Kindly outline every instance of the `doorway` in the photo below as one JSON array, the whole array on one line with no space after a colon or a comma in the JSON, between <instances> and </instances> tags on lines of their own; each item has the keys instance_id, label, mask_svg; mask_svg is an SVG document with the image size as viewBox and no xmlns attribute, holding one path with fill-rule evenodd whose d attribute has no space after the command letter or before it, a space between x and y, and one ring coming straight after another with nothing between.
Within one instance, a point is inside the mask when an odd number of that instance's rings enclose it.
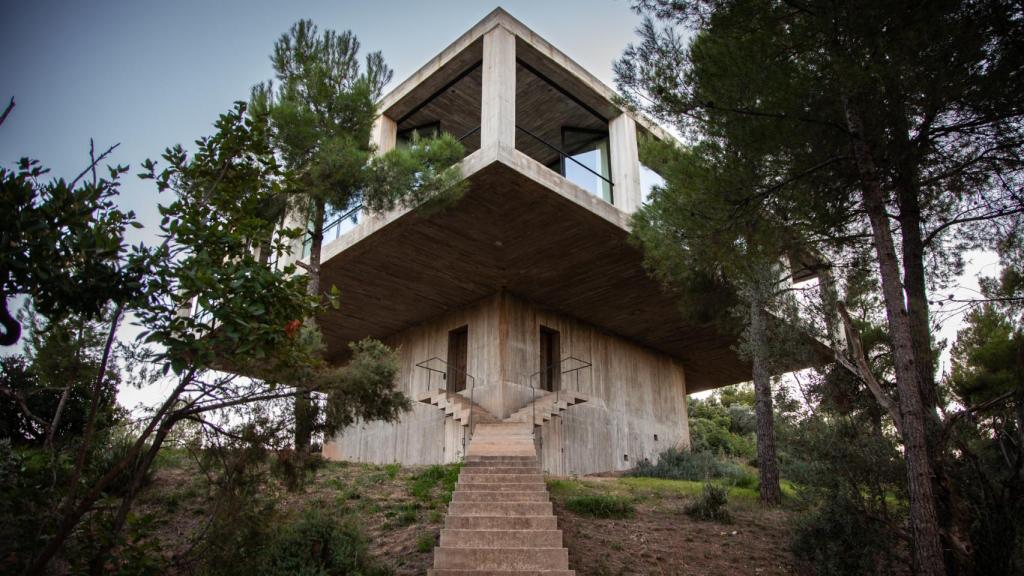
<instances>
[{"instance_id":1,"label":"doorway","mask_svg":"<svg viewBox=\"0 0 1024 576\"><path fill-rule=\"evenodd\" d=\"M448 392L459 392L466 389L466 372L468 364L468 326L463 326L449 332L448 341L447 387Z\"/></svg>"},{"instance_id":2,"label":"doorway","mask_svg":"<svg viewBox=\"0 0 1024 576\"><path fill-rule=\"evenodd\" d=\"M540 388L551 392L559 390L560 386L560 336L558 331L541 325L539 341Z\"/></svg>"}]
</instances>

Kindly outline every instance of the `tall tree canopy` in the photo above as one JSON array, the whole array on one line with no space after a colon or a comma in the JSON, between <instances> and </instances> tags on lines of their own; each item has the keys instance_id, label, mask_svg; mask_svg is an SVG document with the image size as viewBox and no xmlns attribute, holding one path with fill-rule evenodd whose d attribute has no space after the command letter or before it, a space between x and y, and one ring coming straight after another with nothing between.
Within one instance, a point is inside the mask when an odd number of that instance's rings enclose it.
<instances>
[{"instance_id":1,"label":"tall tree canopy","mask_svg":"<svg viewBox=\"0 0 1024 576\"><path fill-rule=\"evenodd\" d=\"M880 398L899 425L905 452L915 561L922 574L942 574L953 565L968 563L972 545L954 486L946 474L927 289L929 281L941 283L960 270L960 247L984 244L988 231L1019 231L1019 227L998 225L1023 211L1021 145L1024 140L1022 89L1024 18L1020 4L1005 1L908 3L744 0L640 0L634 7L666 25L644 22L639 43L629 47L615 67L619 86L633 104L676 126L691 137L723 142L757 165L772 168L758 194L746 207L769 213L819 253L840 261L852 240L867 240L874 252L893 349L896 398ZM676 27L685 26L694 34L689 40Z\"/></svg>"},{"instance_id":2,"label":"tall tree canopy","mask_svg":"<svg viewBox=\"0 0 1024 576\"><path fill-rule=\"evenodd\" d=\"M321 297L320 267L326 217L334 211L346 212L361 205L377 210L392 208L397 204L417 205L431 199L456 200L461 193L459 163L463 156L463 146L449 135L415 143L410 148L391 151L380 157L371 140L371 130L377 115L377 101L392 75L380 52L369 53L361 64L359 42L351 32L320 31L309 19L296 22L276 43L271 57L278 85L268 82L255 86L252 100L257 112L267 111L271 120L273 146L285 163L279 219L289 211L309 237L309 253L300 264L308 273L308 294ZM313 433L314 408L308 395L296 396L296 448L307 450Z\"/></svg>"}]
</instances>

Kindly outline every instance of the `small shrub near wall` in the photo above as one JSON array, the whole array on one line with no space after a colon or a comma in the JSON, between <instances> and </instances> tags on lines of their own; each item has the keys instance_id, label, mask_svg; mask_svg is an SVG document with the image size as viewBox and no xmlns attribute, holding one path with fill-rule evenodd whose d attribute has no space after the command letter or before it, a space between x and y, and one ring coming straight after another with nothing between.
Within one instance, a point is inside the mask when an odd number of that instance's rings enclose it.
<instances>
[{"instance_id":1,"label":"small shrub near wall","mask_svg":"<svg viewBox=\"0 0 1024 576\"><path fill-rule=\"evenodd\" d=\"M635 509L631 500L620 496L592 494L575 496L568 498L565 503L565 507L575 513L582 515L603 518L625 518L633 516Z\"/></svg>"}]
</instances>

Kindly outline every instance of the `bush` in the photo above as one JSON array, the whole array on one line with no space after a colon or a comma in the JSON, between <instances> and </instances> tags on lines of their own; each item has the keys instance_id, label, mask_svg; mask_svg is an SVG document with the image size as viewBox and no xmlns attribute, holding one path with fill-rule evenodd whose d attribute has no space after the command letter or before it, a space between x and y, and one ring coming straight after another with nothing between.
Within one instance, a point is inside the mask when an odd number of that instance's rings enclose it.
<instances>
[{"instance_id":1,"label":"bush","mask_svg":"<svg viewBox=\"0 0 1024 576\"><path fill-rule=\"evenodd\" d=\"M889 574L896 572L895 567L900 565L897 547L892 544L900 541L897 535L886 529L883 524L868 519L850 497L839 491L830 493L828 498L818 507L797 521L791 545L795 557L809 564L817 574L846 575Z\"/></svg>"},{"instance_id":2,"label":"bush","mask_svg":"<svg viewBox=\"0 0 1024 576\"><path fill-rule=\"evenodd\" d=\"M367 576L388 574L388 570L378 565L369 554L366 539L354 518L348 517L341 519L316 507L308 508L297 522L286 524L278 530L269 544L264 566L252 573L273 576L316 576L357 574Z\"/></svg>"},{"instance_id":3,"label":"bush","mask_svg":"<svg viewBox=\"0 0 1024 576\"><path fill-rule=\"evenodd\" d=\"M726 523L732 521L731 515L726 508L728 498L726 489L707 481L704 485L702 493L694 503L687 507L686 513L694 519L706 521L714 521Z\"/></svg>"},{"instance_id":4,"label":"bush","mask_svg":"<svg viewBox=\"0 0 1024 576\"><path fill-rule=\"evenodd\" d=\"M565 503L566 508L578 514L588 516L603 518L622 518L631 517L635 511L633 504L628 498L608 495L581 495L568 498Z\"/></svg>"},{"instance_id":5,"label":"bush","mask_svg":"<svg viewBox=\"0 0 1024 576\"><path fill-rule=\"evenodd\" d=\"M671 448L661 453L656 465L646 460L640 462L637 467L630 475L640 477L649 477L696 481L704 481L710 479L723 479L732 485L747 488L756 487L758 483L757 477L735 463L716 457L713 453L679 450Z\"/></svg>"},{"instance_id":6,"label":"bush","mask_svg":"<svg viewBox=\"0 0 1024 576\"><path fill-rule=\"evenodd\" d=\"M295 520L274 522L268 516L273 514L250 513L234 517L232 522L220 523L212 528L210 538L219 538L218 543L204 559L202 573L211 576L250 576L254 574L270 576L330 576L338 575L383 576L391 572L370 556L366 539L356 519L350 516L342 516L326 511L323 506L314 505L307 509Z\"/></svg>"}]
</instances>

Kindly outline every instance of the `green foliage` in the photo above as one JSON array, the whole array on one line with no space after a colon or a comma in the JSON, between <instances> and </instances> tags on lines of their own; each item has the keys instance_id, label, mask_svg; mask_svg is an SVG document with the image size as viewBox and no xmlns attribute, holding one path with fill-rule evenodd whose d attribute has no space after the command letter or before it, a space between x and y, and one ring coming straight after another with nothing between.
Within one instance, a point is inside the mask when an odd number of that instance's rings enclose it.
<instances>
[{"instance_id":1,"label":"green foliage","mask_svg":"<svg viewBox=\"0 0 1024 576\"><path fill-rule=\"evenodd\" d=\"M795 557L811 566L816 574L849 576L902 573L898 569L906 559L901 557L900 538L883 524L866 517L852 498L842 490L831 494L825 501L800 518L796 525L792 542L792 549Z\"/></svg>"},{"instance_id":2,"label":"green foliage","mask_svg":"<svg viewBox=\"0 0 1024 576\"><path fill-rule=\"evenodd\" d=\"M443 465L434 465L411 477L409 489L412 496L420 501L429 502L436 501L445 504L451 501L451 496L457 482L461 469L461 463Z\"/></svg>"},{"instance_id":3,"label":"green foliage","mask_svg":"<svg viewBox=\"0 0 1024 576\"><path fill-rule=\"evenodd\" d=\"M45 183L41 181L48 171L37 161L22 157L15 171L0 167L0 228L3 232L0 254L0 318L4 331L0 336L0 343L12 346L20 337L20 326L8 311L8 299L19 294L30 295L35 308L48 319L59 320L70 314L79 315L87 319L98 317L111 302L124 303L138 299L143 290L142 278L151 264L149 251L139 247L128 247L124 237L128 227L141 227L133 213L120 210L114 200L119 190L121 177L129 168L122 166L108 168L102 178L96 175L105 171L96 164L104 159L105 152L74 180L55 179Z\"/></svg>"},{"instance_id":4,"label":"green foliage","mask_svg":"<svg viewBox=\"0 0 1024 576\"><path fill-rule=\"evenodd\" d=\"M731 515L727 509L728 495L725 488L709 481L705 483L701 494L694 503L687 507L686 513L693 518L700 520L727 523L732 521Z\"/></svg>"},{"instance_id":5,"label":"green foliage","mask_svg":"<svg viewBox=\"0 0 1024 576\"><path fill-rule=\"evenodd\" d=\"M740 487L751 487L757 485L757 478L740 465L709 452L684 451L671 448L660 453L656 465L644 460L628 475L639 477L666 478L680 480L702 481L710 479L725 480L728 484Z\"/></svg>"},{"instance_id":6,"label":"green foliage","mask_svg":"<svg viewBox=\"0 0 1024 576\"><path fill-rule=\"evenodd\" d=\"M417 539L416 546L417 551L421 553L428 553L433 551L436 543L436 538L433 533L425 532L419 535Z\"/></svg>"},{"instance_id":7,"label":"green foliage","mask_svg":"<svg viewBox=\"0 0 1024 576\"><path fill-rule=\"evenodd\" d=\"M625 518L632 517L635 512L635 507L629 498L614 495L594 494L582 494L568 497L565 502L565 507L576 514L601 518Z\"/></svg>"},{"instance_id":8,"label":"green foliage","mask_svg":"<svg viewBox=\"0 0 1024 576\"><path fill-rule=\"evenodd\" d=\"M80 317L67 317L59 321L47 322L35 314L30 314L24 340L23 355L13 355L0 359L0 385L10 392L0 397L0 437L10 438L16 444L42 444L66 388L67 394L57 428L54 432L54 441L60 444L71 441L82 435L88 419L91 402L91 392L96 379L105 341L107 325ZM100 431L110 427L119 417L115 397L121 376L114 365L105 372L98 399L95 427ZM19 405L18 399L23 400L30 413L47 421L47 426L29 416Z\"/></svg>"},{"instance_id":9,"label":"green foliage","mask_svg":"<svg viewBox=\"0 0 1024 576\"><path fill-rule=\"evenodd\" d=\"M397 476L401 468L401 464L396 462L391 464L385 465L384 469L386 474L389 479L395 479Z\"/></svg>"},{"instance_id":10,"label":"green foliage","mask_svg":"<svg viewBox=\"0 0 1024 576\"><path fill-rule=\"evenodd\" d=\"M250 516L238 519L231 525L220 525L216 534L220 539L219 554L206 557L200 572L212 576L239 576L252 574L318 576L358 575L367 576L383 576L390 573L369 555L366 539L356 518L333 513L320 506L312 506L301 513L298 518L280 518L275 522L268 522L268 516Z\"/></svg>"},{"instance_id":11,"label":"green foliage","mask_svg":"<svg viewBox=\"0 0 1024 576\"><path fill-rule=\"evenodd\" d=\"M318 389L327 391L325 432L330 435L359 419L393 421L400 417L402 413L410 409L410 400L395 386L399 370L396 351L377 340L368 338L350 344L352 355L348 363L340 369L322 371L316 375L319 383Z\"/></svg>"},{"instance_id":12,"label":"green foliage","mask_svg":"<svg viewBox=\"0 0 1024 576\"><path fill-rule=\"evenodd\" d=\"M956 341L951 352L952 368L947 382L959 397L971 405L988 400L1013 391L1021 385L1021 377L1024 372L1021 352L1024 348L1024 335L1013 327L1009 319L992 305L988 304L970 311L965 318L965 326L958 332Z\"/></svg>"}]
</instances>

